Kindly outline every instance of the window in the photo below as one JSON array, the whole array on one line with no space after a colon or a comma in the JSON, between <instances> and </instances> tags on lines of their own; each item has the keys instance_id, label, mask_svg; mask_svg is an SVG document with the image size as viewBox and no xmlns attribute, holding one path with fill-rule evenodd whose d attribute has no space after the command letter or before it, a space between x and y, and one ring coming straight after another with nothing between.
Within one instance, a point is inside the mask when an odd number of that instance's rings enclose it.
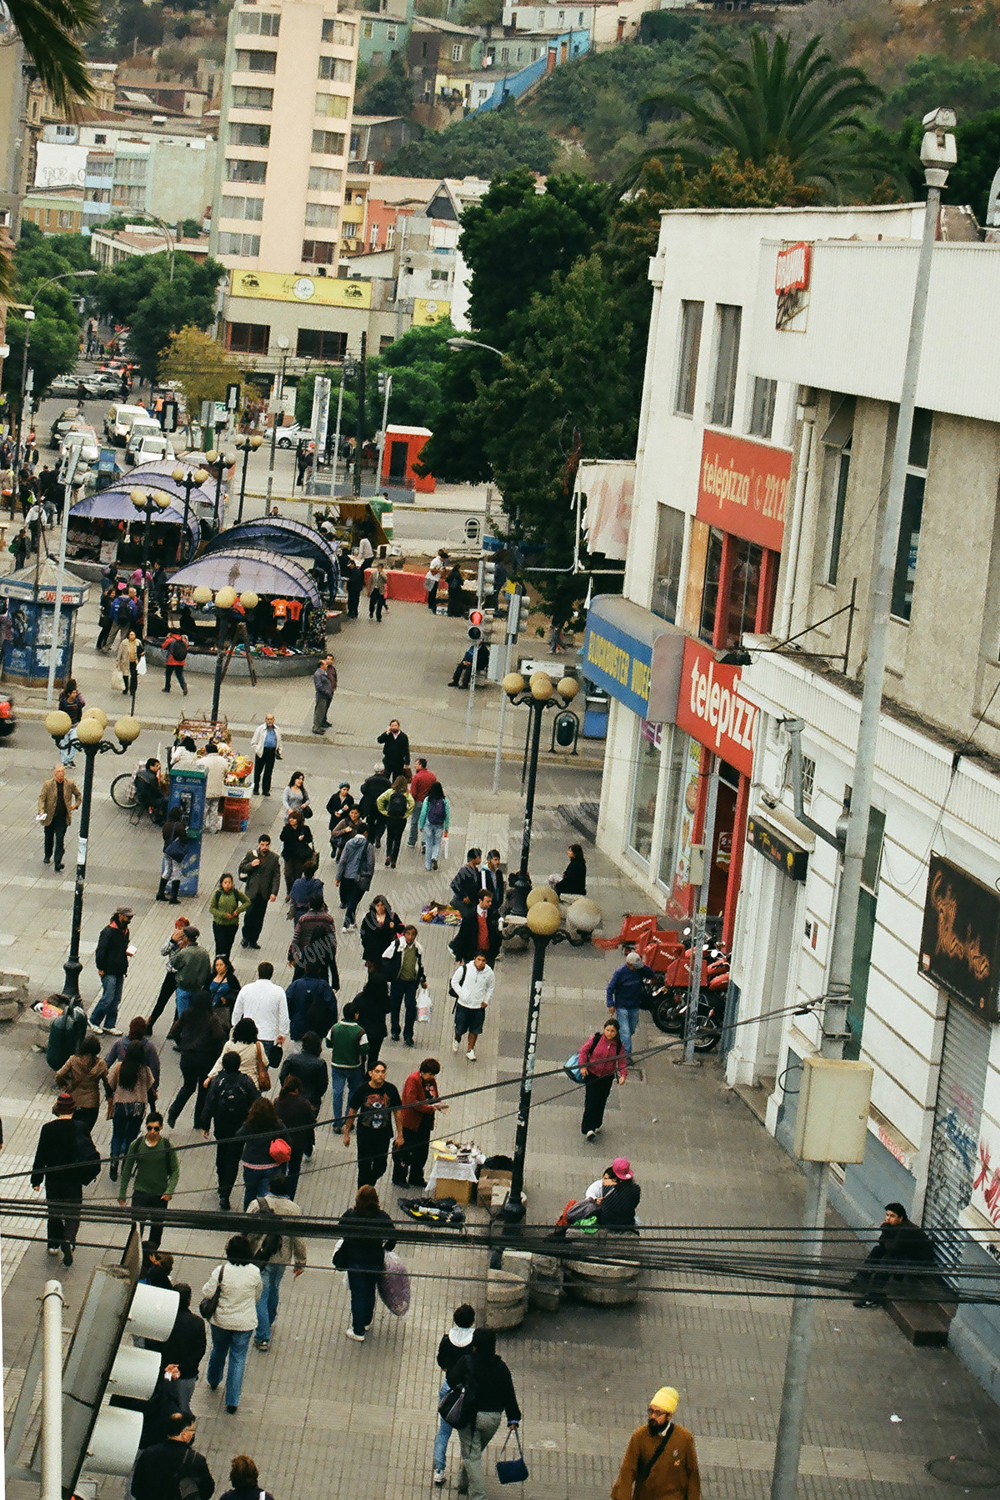
<instances>
[{"instance_id":1,"label":"window","mask_svg":"<svg viewBox=\"0 0 1000 1500\"><path fill-rule=\"evenodd\" d=\"M711 527L707 552L702 597L702 607L699 631L701 639L709 643L713 641L721 581L722 561L722 533Z\"/></svg>"},{"instance_id":2,"label":"window","mask_svg":"<svg viewBox=\"0 0 1000 1500\"><path fill-rule=\"evenodd\" d=\"M337 246L335 241L303 240L302 253L303 262L314 264L335 264L337 257Z\"/></svg>"},{"instance_id":3,"label":"window","mask_svg":"<svg viewBox=\"0 0 1000 1500\"><path fill-rule=\"evenodd\" d=\"M672 623L676 621L685 525L685 518L682 512L665 505L659 505L658 509L653 588L650 608L653 613Z\"/></svg>"},{"instance_id":4,"label":"window","mask_svg":"<svg viewBox=\"0 0 1000 1500\"><path fill-rule=\"evenodd\" d=\"M891 615L905 621L910 621L931 435L932 415L929 411L918 409L914 412L905 484L902 515L897 550L892 592Z\"/></svg>"},{"instance_id":5,"label":"window","mask_svg":"<svg viewBox=\"0 0 1000 1500\"><path fill-rule=\"evenodd\" d=\"M106 134L95 134L94 141L95 145L103 145L107 143L107 138Z\"/></svg>"},{"instance_id":6,"label":"window","mask_svg":"<svg viewBox=\"0 0 1000 1500\"><path fill-rule=\"evenodd\" d=\"M229 323L226 329L226 347L233 351L254 354L268 354L270 326L248 323Z\"/></svg>"},{"instance_id":7,"label":"window","mask_svg":"<svg viewBox=\"0 0 1000 1500\"><path fill-rule=\"evenodd\" d=\"M340 361L346 355L347 333L335 331L299 328L298 333L296 351L298 357Z\"/></svg>"},{"instance_id":8,"label":"window","mask_svg":"<svg viewBox=\"0 0 1000 1500\"><path fill-rule=\"evenodd\" d=\"M220 217L224 219L261 221L263 217L263 199L255 197L246 197L224 196L221 201Z\"/></svg>"},{"instance_id":9,"label":"window","mask_svg":"<svg viewBox=\"0 0 1000 1500\"><path fill-rule=\"evenodd\" d=\"M395 239L396 227L393 222L386 227L385 244L385 249L390 250L393 248Z\"/></svg>"},{"instance_id":10,"label":"window","mask_svg":"<svg viewBox=\"0 0 1000 1500\"><path fill-rule=\"evenodd\" d=\"M738 306L719 304L716 308L716 361L712 395L708 417L709 422L715 426L728 427L732 425L734 408L736 379L739 353L742 308Z\"/></svg>"},{"instance_id":11,"label":"window","mask_svg":"<svg viewBox=\"0 0 1000 1500\"><path fill-rule=\"evenodd\" d=\"M117 182L146 182L146 157L140 157L130 158L126 157L120 157L115 160L114 167L114 175Z\"/></svg>"},{"instance_id":12,"label":"window","mask_svg":"<svg viewBox=\"0 0 1000 1500\"><path fill-rule=\"evenodd\" d=\"M631 813L628 837L629 845L642 860L649 861L651 857L660 767L660 753L658 748L647 735L645 720L640 723L640 736L633 788Z\"/></svg>"},{"instance_id":13,"label":"window","mask_svg":"<svg viewBox=\"0 0 1000 1500\"><path fill-rule=\"evenodd\" d=\"M824 503L830 517L829 542L826 582L834 586L838 580L850 463L856 399L852 396L835 396L831 398L830 418L821 438L824 453L822 482Z\"/></svg>"},{"instance_id":14,"label":"window","mask_svg":"<svg viewBox=\"0 0 1000 1500\"><path fill-rule=\"evenodd\" d=\"M374 32L374 22L368 21L363 24L363 35L365 39L372 39Z\"/></svg>"},{"instance_id":15,"label":"window","mask_svg":"<svg viewBox=\"0 0 1000 1500\"><path fill-rule=\"evenodd\" d=\"M232 107L270 110L273 105L273 90L269 88L243 85L233 85Z\"/></svg>"},{"instance_id":16,"label":"window","mask_svg":"<svg viewBox=\"0 0 1000 1500\"><path fill-rule=\"evenodd\" d=\"M343 156L345 150L346 134L319 130L313 130L311 149L313 153L339 156Z\"/></svg>"},{"instance_id":17,"label":"window","mask_svg":"<svg viewBox=\"0 0 1000 1500\"><path fill-rule=\"evenodd\" d=\"M341 174L333 169L313 166L309 168L307 187L310 191L335 192L339 189L341 181Z\"/></svg>"},{"instance_id":18,"label":"window","mask_svg":"<svg viewBox=\"0 0 1000 1500\"><path fill-rule=\"evenodd\" d=\"M862 866L861 885L853 954L850 992L851 1000L846 1019L847 1030L850 1034L843 1047L844 1057L853 1060L859 1058L866 1007L876 915L879 870L884 839L885 812L873 806L870 811L866 850Z\"/></svg>"},{"instance_id":19,"label":"window","mask_svg":"<svg viewBox=\"0 0 1000 1500\"><path fill-rule=\"evenodd\" d=\"M354 25L341 20L325 19L322 24L322 41L352 48L354 41ZM365 23L365 35L370 36L372 32L368 29L372 23Z\"/></svg>"},{"instance_id":20,"label":"window","mask_svg":"<svg viewBox=\"0 0 1000 1500\"><path fill-rule=\"evenodd\" d=\"M451 279L451 274L447 269L441 268L430 268L429 278L431 282L438 282L449 283Z\"/></svg>"},{"instance_id":21,"label":"window","mask_svg":"<svg viewBox=\"0 0 1000 1500\"><path fill-rule=\"evenodd\" d=\"M261 124L237 123L229 123L229 144L234 145L254 147L268 147L270 140L270 126Z\"/></svg>"},{"instance_id":22,"label":"window","mask_svg":"<svg viewBox=\"0 0 1000 1500\"><path fill-rule=\"evenodd\" d=\"M246 50L240 49L235 52L234 65L234 72L254 72L274 74L276 70L276 52L260 50Z\"/></svg>"},{"instance_id":23,"label":"window","mask_svg":"<svg viewBox=\"0 0 1000 1500\"><path fill-rule=\"evenodd\" d=\"M693 776L696 789L699 768L700 750L687 735L675 728L671 732L664 725L663 734L670 733L670 744L667 753L667 774L661 808L661 845L659 881L669 889L673 888L677 871L680 839L684 808L683 795ZM686 854L686 840L683 850Z\"/></svg>"},{"instance_id":24,"label":"window","mask_svg":"<svg viewBox=\"0 0 1000 1500\"><path fill-rule=\"evenodd\" d=\"M88 161L87 173L88 177L100 178L101 177L111 177L113 174L113 162L108 159L95 159Z\"/></svg>"},{"instance_id":25,"label":"window","mask_svg":"<svg viewBox=\"0 0 1000 1500\"><path fill-rule=\"evenodd\" d=\"M345 119L347 115L348 100L347 96L336 94L317 92L315 98L315 114L320 117Z\"/></svg>"},{"instance_id":26,"label":"window","mask_svg":"<svg viewBox=\"0 0 1000 1500\"><path fill-rule=\"evenodd\" d=\"M704 303L699 301L681 301L681 330L674 409L676 414L693 416L695 407L695 395L704 307Z\"/></svg>"},{"instance_id":27,"label":"window","mask_svg":"<svg viewBox=\"0 0 1000 1500\"><path fill-rule=\"evenodd\" d=\"M241 257L255 257L259 255L260 247L260 236L256 234L244 234L224 231L219 234L218 250L220 254Z\"/></svg>"},{"instance_id":28,"label":"window","mask_svg":"<svg viewBox=\"0 0 1000 1500\"><path fill-rule=\"evenodd\" d=\"M359 221L344 221L341 227L341 235L343 240L356 240L361 237L362 225Z\"/></svg>"},{"instance_id":29,"label":"window","mask_svg":"<svg viewBox=\"0 0 1000 1500\"><path fill-rule=\"evenodd\" d=\"M263 184L266 179L267 163L261 161L226 159L226 180L234 182L241 182Z\"/></svg>"},{"instance_id":30,"label":"window","mask_svg":"<svg viewBox=\"0 0 1000 1500\"><path fill-rule=\"evenodd\" d=\"M730 540L731 554L731 571L729 581L725 641L727 647L738 646L744 633L755 631L764 552L760 546L732 536Z\"/></svg>"},{"instance_id":31,"label":"window","mask_svg":"<svg viewBox=\"0 0 1000 1500\"><path fill-rule=\"evenodd\" d=\"M60 211L58 215L58 227L63 228L71 228L73 221L73 215L72 211Z\"/></svg>"},{"instance_id":32,"label":"window","mask_svg":"<svg viewBox=\"0 0 1000 1500\"><path fill-rule=\"evenodd\" d=\"M388 26L386 34L388 42L395 42L397 39L397 28L394 26Z\"/></svg>"},{"instance_id":33,"label":"window","mask_svg":"<svg viewBox=\"0 0 1000 1500\"><path fill-rule=\"evenodd\" d=\"M754 377L749 426L750 434L769 441L772 436L777 385L776 380L759 377Z\"/></svg>"},{"instance_id":34,"label":"window","mask_svg":"<svg viewBox=\"0 0 1000 1500\"><path fill-rule=\"evenodd\" d=\"M74 140L76 135L76 126L69 124L60 124L56 126L56 136L65 139Z\"/></svg>"},{"instance_id":35,"label":"window","mask_svg":"<svg viewBox=\"0 0 1000 1500\"><path fill-rule=\"evenodd\" d=\"M461 44L454 44L451 49L451 57L453 62L461 62L463 57L463 48Z\"/></svg>"},{"instance_id":36,"label":"window","mask_svg":"<svg viewBox=\"0 0 1000 1500\"><path fill-rule=\"evenodd\" d=\"M267 12L239 11L237 29L239 33L249 35L260 35L275 37L279 35L280 27L280 13Z\"/></svg>"},{"instance_id":37,"label":"window","mask_svg":"<svg viewBox=\"0 0 1000 1500\"><path fill-rule=\"evenodd\" d=\"M338 205L316 203L307 201L305 208L305 214L304 221L306 225L314 227L321 226L329 227L337 223Z\"/></svg>"},{"instance_id":38,"label":"window","mask_svg":"<svg viewBox=\"0 0 1000 1500\"><path fill-rule=\"evenodd\" d=\"M351 64L348 60L337 58L331 56L321 55L319 59L318 76L321 81L335 81L341 83L351 83L353 75L353 70Z\"/></svg>"}]
</instances>

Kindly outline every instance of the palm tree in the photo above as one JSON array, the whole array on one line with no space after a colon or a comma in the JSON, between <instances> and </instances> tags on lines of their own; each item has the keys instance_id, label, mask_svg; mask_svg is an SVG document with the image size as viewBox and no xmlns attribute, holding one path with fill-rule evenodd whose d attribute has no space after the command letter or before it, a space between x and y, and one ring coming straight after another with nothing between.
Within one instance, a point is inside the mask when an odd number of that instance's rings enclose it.
<instances>
[{"instance_id":1,"label":"palm tree","mask_svg":"<svg viewBox=\"0 0 1000 1500\"><path fill-rule=\"evenodd\" d=\"M99 0L5 0L6 9L42 82L58 107L68 112L76 102L89 100L94 92L77 34L90 30L97 24L100 14Z\"/></svg>"},{"instance_id":2,"label":"palm tree","mask_svg":"<svg viewBox=\"0 0 1000 1500\"><path fill-rule=\"evenodd\" d=\"M887 163L875 159L864 138L867 128L861 114L883 96L860 69L836 66L829 55L819 51L820 37L814 37L791 59L788 36L775 36L770 53L766 36L756 31L750 36L749 57L730 53L715 40L706 38L699 50L703 65L689 80L687 89L663 91L642 101L647 117L667 111L684 117L673 127L671 145L687 168L705 171L719 152L730 151L739 161L761 166L777 158L787 161L797 182L837 196L849 183L886 175Z\"/></svg>"}]
</instances>

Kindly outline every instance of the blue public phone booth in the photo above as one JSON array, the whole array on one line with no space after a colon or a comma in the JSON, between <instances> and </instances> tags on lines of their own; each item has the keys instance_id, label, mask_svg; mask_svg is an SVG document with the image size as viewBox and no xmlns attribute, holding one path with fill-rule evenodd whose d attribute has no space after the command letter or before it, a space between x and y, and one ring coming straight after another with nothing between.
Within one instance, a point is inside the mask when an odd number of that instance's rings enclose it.
<instances>
[{"instance_id":1,"label":"blue public phone booth","mask_svg":"<svg viewBox=\"0 0 1000 1500\"><path fill-rule=\"evenodd\" d=\"M204 823L207 775L204 771L186 768L171 769L168 802L168 812L180 811L187 825L188 849L182 864L180 896L191 897L198 895L201 846Z\"/></svg>"}]
</instances>

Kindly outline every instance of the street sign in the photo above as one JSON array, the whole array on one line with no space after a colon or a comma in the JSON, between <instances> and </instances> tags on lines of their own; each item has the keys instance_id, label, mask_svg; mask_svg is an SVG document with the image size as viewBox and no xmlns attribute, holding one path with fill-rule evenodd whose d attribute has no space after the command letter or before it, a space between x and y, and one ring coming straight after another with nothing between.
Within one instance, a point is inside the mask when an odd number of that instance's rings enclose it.
<instances>
[{"instance_id":1,"label":"street sign","mask_svg":"<svg viewBox=\"0 0 1000 1500\"><path fill-rule=\"evenodd\" d=\"M239 383L230 383L227 385L225 405L228 413L233 413L238 409L241 391L241 387Z\"/></svg>"},{"instance_id":2,"label":"street sign","mask_svg":"<svg viewBox=\"0 0 1000 1500\"><path fill-rule=\"evenodd\" d=\"M177 431L178 421L178 403L174 400L164 402L161 411L161 428L166 433L171 433Z\"/></svg>"}]
</instances>

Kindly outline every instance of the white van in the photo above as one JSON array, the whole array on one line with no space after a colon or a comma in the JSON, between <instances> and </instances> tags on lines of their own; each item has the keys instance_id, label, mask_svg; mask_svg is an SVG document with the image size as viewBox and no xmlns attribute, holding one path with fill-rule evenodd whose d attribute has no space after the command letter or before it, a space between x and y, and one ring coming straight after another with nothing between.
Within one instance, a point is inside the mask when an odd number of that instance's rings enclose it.
<instances>
[{"instance_id":1,"label":"white van","mask_svg":"<svg viewBox=\"0 0 1000 1500\"><path fill-rule=\"evenodd\" d=\"M172 461L175 457L175 452L168 436L164 435L158 427L148 428L143 424L136 422L133 426L126 448L126 461L129 465L138 466L159 461L164 462Z\"/></svg>"},{"instance_id":2,"label":"white van","mask_svg":"<svg viewBox=\"0 0 1000 1500\"><path fill-rule=\"evenodd\" d=\"M150 414L144 407L122 403L115 403L109 409L104 421L104 428L107 437L117 446L125 446L133 422L137 420L150 421Z\"/></svg>"}]
</instances>

